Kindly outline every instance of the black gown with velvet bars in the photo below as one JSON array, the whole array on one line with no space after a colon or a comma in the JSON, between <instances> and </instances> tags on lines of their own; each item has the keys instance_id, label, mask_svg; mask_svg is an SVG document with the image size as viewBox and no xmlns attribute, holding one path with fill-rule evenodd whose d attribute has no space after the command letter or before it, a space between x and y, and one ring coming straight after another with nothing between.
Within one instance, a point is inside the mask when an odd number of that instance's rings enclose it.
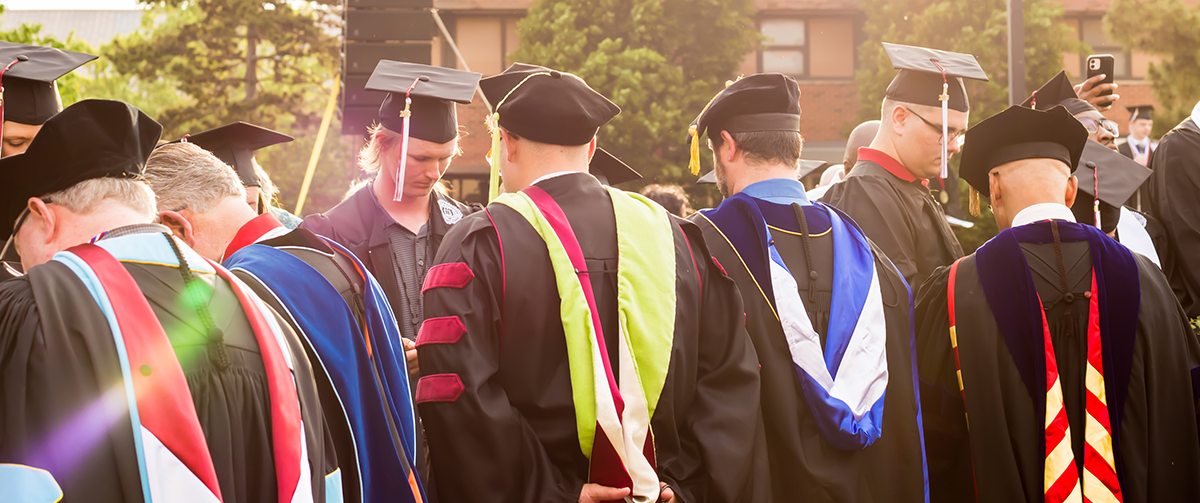
<instances>
[{"instance_id":1,"label":"black gown with velvet bars","mask_svg":"<svg viewBox=\"0 0 1200 503\"><path fill-rule=\"evenodd\" d=\"M973 501L998 502L1041 502L1044 498L1046 372L1041 319L1029 288L1040 296L1057 364L1077 469L1083 470L1089 309L1093 263L1097 272L1105 384L1117 474L1124 502L1200 501L1200 455L1193 378L1200 363L1200 347L1160 270L1147 258L1130 252L1092 228L1090 239L1079 224L1059 222L1066 292L1046 221L1008 230L958 264L954 294L957 341L964 389L960 392L949 330L948 303L949 267L941 269L920 288L917 309L920 376L928 391L922 395L933 502ZM1015 230L1022 232L1017 256L991 245ZM1026 280L1019 279L1022 261L1028 266Z\"/></svg>"},{"instance_id":2,"label":"black gown with velvet bars","mask_svg":"<svg viewBox=\"0 0 1200 503\"><path fill-rule=\"evenodd\" d=\"M443 501L535 503L577 501L589 473L589 460L581 451L576 424L566 342L561 319L557 287L545 241L519 212L496 203L483 212L467 216L448 233L436 259L437 264L457 264L459 280L425 284L427 317L457 317L464 327L458 339L431 344L419 339L418 348L423 381L418 387L418 406L425 424L436 488ZM765 501L767 468L761 445L758 362L743 326L741 304L735 285L711 262L699 230L686 221L672 218L676 260L677 310L667 378L651 422L658 474L684 502ZM587 174L568 174L536 184L559 204L576 233L589 270L607 348L617 348L617 245L613 203L606 189ZM424 380L435 374L454 374L462 384L446 396L423 395Z\"/></svg>"},{"instance_id":3,"label":"black gown with velvet bars","mask_svg":"<svg viewBox=\"0 0 1200 503\"><path fill-rule=\"evenodd\" d=\"M122 373L109 323L78 276L62 263L54 261L31 268L27 275L0 284L0 463L16 463L48 470L58 481L66 502L136 503L144 501L133 432L122 388ZM229 284L209 273L192 273L214 291L208 306L217 327L223 331L230 367L219 369L196 311L183 302L183 280L176 266L123 262L163 326L182 368L214 466L224 503L252 503L278 500L272 438L271 406L267 376L254 332ZM274 312L293 362L316 501L324 501L324 476L337 468L332 442L324 421L309 361L298 338Z\"/></svg>"},{"instance_id":4,"label":"black gown with velvet bars","mask_svg":"<svg viewBox=\"0 0 1200 503\"><path fill-rule=\"evenodd\" d=\"M762 377L762 406L770 464L773 502L924 502L926 497L923 449L915 387L915 359L910 318L910 295L903 279L878 248L872 247L886 317L888 378L881 437L864 449L840 450L826 441L805 400L783 329L774 313L767 254L760 231L764 217L780 255L795 279L805 308L825 348L832 304L834 245L826 210L816 206L805 207L813 266L808 265L797 218L792 208L766 202L749 208L750 198L726 200L715 212L698 213L690 219L702 230L711 253L740 287L745 308L747 329L758 353ZM818 272L815 298L809 298L810 269ZM754 253L738 254L740 248Z\"/></svg>"}]
</instances>

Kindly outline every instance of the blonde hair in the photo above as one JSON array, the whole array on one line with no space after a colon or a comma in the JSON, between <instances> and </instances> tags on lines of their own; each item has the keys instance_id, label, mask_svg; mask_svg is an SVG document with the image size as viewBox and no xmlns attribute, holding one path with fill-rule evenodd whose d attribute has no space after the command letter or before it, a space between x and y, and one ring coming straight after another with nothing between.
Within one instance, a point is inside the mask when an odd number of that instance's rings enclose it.
<instances>
[{"instance_id":1,"label":"blonde hair","mask_svg":"<svg viewBox=\"0 0 1200 503\"><path fill-rule=\"evenodd\" d=\"M359 152L357 163L362 171L369 174L379 173L386 152L396 148L400 145L402 138L401 134L386 128L381 124L376 123L368 128L369 139ZM458 135L451 141L456 143L455 156L461 155L462 151L457 144L463 134L460 130Z\"/></svg>"},{"instance_id":2,"label":"blonde hair","mask_svg":"<svg viewBox=\"0 0 1200 503\"><path fill-rule=\"evenodd\" d=\"M105 177L91 179L80 182L66 189L48 194L42 197L79 215L88 215L100 208L103 201L110 199L117 203L139 212L152 220L155 215L155 195L149 186L143 181L134 179Z\"/></svg>"},{"instance_id":3,"label":"blonde hair","mask_svg":"<svg viewBox=\"0 0 1200 503\"><path fill-rule=\"evenodd\" d=\"M144 177L157 196L158 211L178 211L186 208L197 213L207 213L221 200L227 197L245 198L245 189L235 171L210 152L192 143L173 143L157 148L148 159Z\"/></svg>"}]
</instances>

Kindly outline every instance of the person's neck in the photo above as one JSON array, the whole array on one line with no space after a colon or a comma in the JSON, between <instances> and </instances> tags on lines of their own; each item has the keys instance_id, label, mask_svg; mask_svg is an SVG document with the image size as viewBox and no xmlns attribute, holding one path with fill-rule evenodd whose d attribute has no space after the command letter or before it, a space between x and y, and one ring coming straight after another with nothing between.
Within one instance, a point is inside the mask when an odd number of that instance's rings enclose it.
<instances>
[{"instance_id":1,"label":"person's neck","mask_svg":"<svg viewBox=\"0 0 1200 503\"><path fill-rule=\"evenodd\" d=\"M515 181L518 187L511 187L513 192L521 190L531 185L540 178L547 175L563 172L574 172L585 173L589 170L587 162L580 162L560 158L553 159L548 162L528 163L532 169L522 169L520 174Z\"/></svg>"},{"instance_id":2,"label":"person's neck","mask_svg":"<svg viewBox=\"0 0 1200 503\"><path fill-rule=\"evenodd\" d=\"M417 233L423 225L427 223L429 216L429 203L432 192L419 196L404 196L401 201L394 201L395 182L380 174L372 184L372 189L380 205L393 220L413 233Z\"/></svg>"},{"instance_id":3,"label":"person's neck","mask_svg":"<svg viewBox=\"0 0 1200 503\"><path fill-rule=\"evenodd\" d=\"M795 180L797 171L795 166L790 166L781 163L762 166L750 166L744 164L730 171L735 171L740 174L730 181L730 189L733 194L739 193L749 186L759 182L774 179L788 179Z\"/></svg>"},{"instance_id":4,"label":"person's neck","mask_svg":"<svg viewBox=\"0 0 1200 503\"><path fill-rule=\"evenodd\" d=\"M904 169L917 178L925 178L920 175L911 171L901 160L896 147L894 139L886 135L882 128L879 134L874 138L869 146L871 149L879 151L889 156L899 164L904 167Z\"/></svg>"},{"instance_id":5,"label":"person's neck","mask_svg":"<svg viewBox=\"0 0 1200 503\"><path fill-rule=\"evenodd\" d=\"M1131 134L1130 136L1130 140L1134 142L1140 143L1144 141L1147 137L1146 136L1138 137L1137 135Z\"/></svg>"},{"instance_id":6,"label":"person's neck","mask_svg":"<svg viewBox=\"0 0 1200 503\"><path fill-rule=\"evenodd\" d=\"M111 204L108 208L104 208L85 215L72 214L70 218L63 220L61 233L58 239L58 247L60 251L85 242L104 232L131 225L152 223L150 219L145 215L123 205Z\"/></svg>"}]
</instances>

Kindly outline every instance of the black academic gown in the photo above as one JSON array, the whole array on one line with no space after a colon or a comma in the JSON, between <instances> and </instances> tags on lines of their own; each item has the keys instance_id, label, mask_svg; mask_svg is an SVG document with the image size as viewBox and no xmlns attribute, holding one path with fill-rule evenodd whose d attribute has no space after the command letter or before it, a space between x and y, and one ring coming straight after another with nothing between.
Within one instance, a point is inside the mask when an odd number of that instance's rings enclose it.
<instances>
[{"instance_id":1,"label":"black academic gown","mask_svg":"<svg viewBox=\"0 0 1200 503\"><path fill-rule=\"evenodd\" d=\"M123 394L109 392L123 382L116 348L105 317L77 276L63 263L53 261L30 269L27 275L0 284L0 462L30 465L51 471L63 490L65 502L140 503L143 499L132 429ZM218 328L223 330L231 367L220 371L210 358L207 340L196 312L179 303L183 282L177 267L125 262L125 266L148 300L179 358L216 471L224 503L252 503L277 500L267 378L254 334L230 286L209 273L194 275L215 288L209 308ZM298 338L274 312L293 359L316 501L324 501L324 476L337 468L336 458L321 410L310 365Z\"/></svg>"},{"instance_id":2,"label":"black academic gown","mask_svg":"<svg viewBox=\"0 0 1200 503\"><path fill-rule=\"evenodd\" d=\"M917 305L919 373L924 385L922 396L933 502L977 501L981 502L1043 502L1044 417L1039 417L1033 400L1045 400L1044 393L1032 398L982 291L974 254L964 259L958 267L955 296L959 355L966 389L966 416L955 370L955 361L948 328L947 288L950 268L939 269L920 289ZM1190 371L1200 365L1200 344L1190 330L1162 272L1148 259L1135 253L1141 293L1135 345L1117 444L1124 502L1200 501L1200 447ZM1053 244L1021 244L1050 329L1078 468L1082 470L1084 450L1088 314L1092 264L1087 241L1063 243L1063 260L1070 298L1063 294ZM1113 369L1105 369L1105 379L1116 379Z\"/></svg>"},{"instance_id":3,"label":"black academic gown","mask_svg":"<svg viewBox=\"0 0 1200 503\"><path fill-rule=\"evenodd\" d=\"M1179 301L1189 318L1200 318L1200 199L1196 198L1200 191L1200 127L1190 117L1164 136L1150 157L1150 166L1153 172L1147 183L1149 204L1144 210L1158 220L1166 230L1168 247L1162 258L1163 269Z\"/></svg>"},{"instance_id":4,"label":"black academic gown","mask_svg":"<svg viewBox=\"0 0 1200 503\"><path fill-rule=\"evenodd\" d=\"M466 288L435 288L425 291L427 317L457 316L465 326L465 334L454 344L427 344L419 347L422 375L458 374L466 388L455 401L420 403L439 497L446 501L534 503L576 501L588 476L589 461L579 449L565 337L561 322L557 288L545 242L522 215L507 206L492 203L486 212L468 216L448 233L436 263L465 263L474 274ZM741 302L734 283L711 262L700 232L691 223L672 217L676 256L677 310L672 354L664 388L651 421L659 476L683 502L769 501L766 460L756 442L761 441L758 362L743 325ZM537 183L559 204L577 235L590 273L607 347L615 349L617 244L613 205L607 191L589 174L569 174Z\"/></svg>"},{"instance_id":5,"label":"black academic gown","mask_svg":"<svg viewBox=\"0 0 1200 503\"><path fill-rule=\"evenodd\" d=\"M929 191L919 180L910 182L900 179L878 164L870 161L859 160L843 181L831 186L821 200L840 209L851 217L878 248L882 250L900 271L909 285L918 285L938 267L948 265L963 255L961 246L950 228L941 205L934 200Z\"/></svg>"},{"instance_id":6,"label":"black academic gown","mask_svg":"<svg viewBox=\"0 0 1200 503\"><path fill-rule=\"evenodd\" d=\"M762 370L762 406L770 464L772 495L776 502L925 502L925 477L919 419L913 384L913 349L908 288L879 248L872 246L879 278L887 328L888 382L881 437L865 449L852 451L838 450L823 438L803 396L783 330L772 309L773 299L768 300L728 239L711 221L698 212L692 219L702 231L712 253L738 285L745 305L747 331L754 343ZM815 301L809 299L809 270L800 236L773 228L772 237L781 256L795 278L805 307L824 345L828 329L833 287L833 241L830 234L808 239L818 275Z\"/></svg>"}]
</instances>

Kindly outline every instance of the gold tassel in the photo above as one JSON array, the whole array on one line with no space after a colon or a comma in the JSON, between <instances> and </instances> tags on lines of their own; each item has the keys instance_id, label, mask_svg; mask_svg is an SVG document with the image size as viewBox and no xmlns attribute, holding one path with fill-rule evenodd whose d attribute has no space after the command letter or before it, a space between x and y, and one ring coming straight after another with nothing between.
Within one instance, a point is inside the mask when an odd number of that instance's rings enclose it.
<instances>
[{"instance_id":1,"label":"gold tassel","mask_svg":"<svg viewBox=\"0 0 1200 503\"><path fill-rule=\"evenodd\" d=\"M973 187L970 187L969 192L969 212L974 217L979 217L981 212L980 209L980 199L981 195L979 191Z\"/></svg>"},{"instance_id":2,"label":"gold tassel","mask_svg":"<svg viewBox=\"0 0 1200 503\"><path fill-rule=\"evenodd\" d=\"M689 166L690 170L693 175L698 175L700 167L699 151L700 153L699 136L696 125L689 126L689 135L691 136L690 155Z\"/></svg>"},{"instance_id":3,"label":"gold tassel","mask_svg":"<svg viewBox=\"0 0 1200 503\"><path fill-rule=\"evenodd\" d=\"M503 154L501 144L502 139L498 122L499 117L498 113L494 113L490 118L492 128L491 133L491 149L489 153L490 168L488 201L489 203L499 195L500 179L500 174L499 170L500 162L499 158Z\"/></svg>"}]
</instances>

